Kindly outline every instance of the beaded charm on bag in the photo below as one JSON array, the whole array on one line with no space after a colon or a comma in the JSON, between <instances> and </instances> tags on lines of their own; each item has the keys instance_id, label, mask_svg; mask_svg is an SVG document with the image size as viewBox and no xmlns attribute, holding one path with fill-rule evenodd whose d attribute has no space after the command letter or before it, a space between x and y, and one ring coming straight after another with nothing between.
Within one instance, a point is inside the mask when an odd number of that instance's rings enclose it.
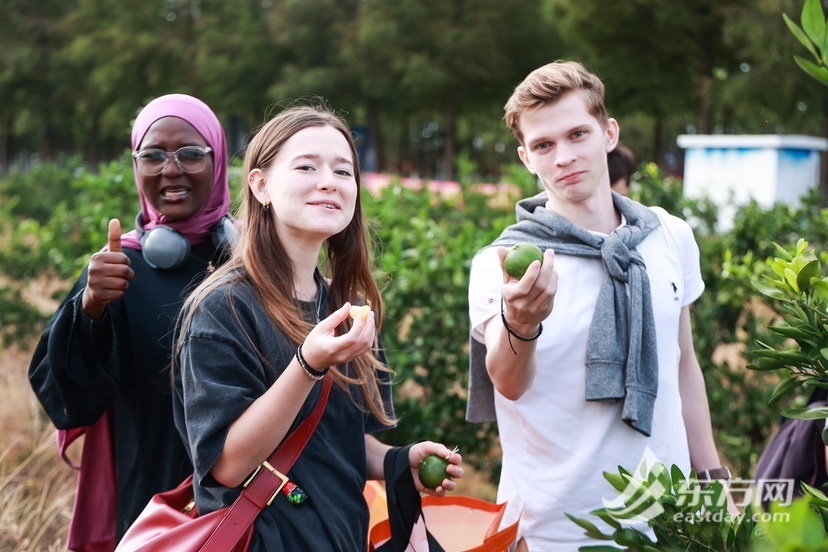
<instances>
[{"instance_id":1,"label":"beaded charm on bag","mask_svg":"<svg viewBox=\"0 0 828 552\"><path fill-rule=\"evenodd\" d=\"M295 506L301 505L307 498L307 494L297 485L292 482L287 482L281 490L291 504Z\"/></svg>"}]
</instances>

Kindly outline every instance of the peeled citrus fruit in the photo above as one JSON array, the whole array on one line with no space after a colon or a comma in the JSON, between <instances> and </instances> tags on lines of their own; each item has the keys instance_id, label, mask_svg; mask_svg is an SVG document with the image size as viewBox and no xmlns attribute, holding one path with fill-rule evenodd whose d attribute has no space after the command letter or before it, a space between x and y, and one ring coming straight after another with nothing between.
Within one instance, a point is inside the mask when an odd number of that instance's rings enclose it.
<instances>
[{"instance_id":1,"label":"peeled citrus fruit","mask_svg":"<svg viewBox=\"0 0 828 552\"><path fill-rule=\"evenodd\" d=\"M517 244L508 250L504 260L504 266L508 275L517 280L521 279L532 262L537 261L543 262L543 253L540 248L532 244L524 243Z\"/></svg>"},{"instance_id":2,"label":"peeled citrus fruit","mask_svg":"<svg viewBox=\"0 0 828 552\"><path fill-rule=\"evenodd\" d=\"M424 487L433 490L441 486L444 479L451 479L451 476L446 472L446 468L449 464L448 460L439 456L431 455L422 460L420 464L419 474L419 478Z\"/></svg>"},{"instance_id":3,"label":"peeled citrus fruit","mask_svg":"<svg viewBox=\"0 0 828 552\"><path fill-rule=\"evenodd\" d=\"M366 320L371 310L369 305L357 306L355 305L350 307L349 314L351 318L355 319L358 317L362 318L362 320Z\"/></svg>"}]
</instances>

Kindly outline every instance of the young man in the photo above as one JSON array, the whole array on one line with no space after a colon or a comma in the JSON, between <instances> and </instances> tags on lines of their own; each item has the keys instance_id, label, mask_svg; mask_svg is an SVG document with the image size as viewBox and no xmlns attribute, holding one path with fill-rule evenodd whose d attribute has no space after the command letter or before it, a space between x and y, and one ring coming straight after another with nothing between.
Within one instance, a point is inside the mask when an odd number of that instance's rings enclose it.
<instances>
[{"instance_id":1,"label":"young man","mask_svg":"<svg viewBox=\"0 0 828 552\"><path fill-rule=\"evenodd\" d=\"M593 542L564 513L599 521L588 513L618 495L601 475L605 471L616 473L619 465L634 471L644 459L678 466L687 474L691 467L717 478L724 473L713 439L704 380L694 351L689 306L702 292L698 247L688 224L660 209L650 209L611 191L606 157L619 140L619 124L605 113L603 82L575 62L554 62L535 70L517 87L505 107L505 120L519 141L518 155L529 171L540 179L545 192L517 203L517 223L506 229L494 244L478 253L472 263L469 294L472 344L471 380L467 418L473 422L497 419L504 454L498 501L509 501L504 523L511 523L520 516L521 538L518 549L568 551ZM544 252L542 264L535 261L519 281L508 276L503 268L508 245L527 242L537 244Z\"/></svg>"}]
</instances>

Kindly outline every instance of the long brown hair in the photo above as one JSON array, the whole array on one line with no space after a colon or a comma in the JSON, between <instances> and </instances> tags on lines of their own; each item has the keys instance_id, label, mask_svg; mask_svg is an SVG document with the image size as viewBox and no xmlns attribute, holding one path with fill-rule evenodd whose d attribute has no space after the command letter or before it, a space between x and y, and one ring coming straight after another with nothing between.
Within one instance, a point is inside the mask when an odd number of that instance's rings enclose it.
<instances>
[{"instance_id":1,"label":"long brown hair","mask_svg":"<svg viewBox=\"0 0 828 552\"><path fill-rule=\"evenodd\" d=\"M361 204L362 187L357 153L350 129L345 121L325 105L288 107L264 125L252 139L245 152L243 170L244 178L254 169L267 171L287 140L302 130L310 127L329 126L341 133L348 142L354 163L354 175L357 185L357 197L353 218L345 229L328 239L324 247L321 271L329 280L329 305L332 312L347 302L354 304L365 301L375 313L378 335L383 321L383 302L372 272L370 238ZM247 185L238 219L242 221L239 239L231 259L201 283L185 302L176 357L180 353L182 342L194 312L209 294L226 284L234 285L246 279L260 299L270 318L296 347L303 342L313 327L305 320L295 299L294 278L294 265L278 235L272 213L263 209ZM374 350L353 360L349 372L332 368L329 374L337 385L351 393L352 386L359 387L365 400L353 402L362 408L366 407L382 424L391 425L395 422L384 409L378 372L392 372L376 358L377 348L376 343ZM352 325L350 318L338 329L346 333ZM266 365L268 361L259 353L261 359Z\"/></svg>"}]
</instances>

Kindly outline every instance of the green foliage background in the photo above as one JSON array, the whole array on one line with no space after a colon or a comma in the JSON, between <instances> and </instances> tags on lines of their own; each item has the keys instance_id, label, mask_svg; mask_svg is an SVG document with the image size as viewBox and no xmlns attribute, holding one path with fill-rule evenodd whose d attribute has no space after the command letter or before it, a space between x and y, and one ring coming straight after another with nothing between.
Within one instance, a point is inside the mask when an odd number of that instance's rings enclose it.
<instances>
[{"instance_id":1,"label":"green foliage background","mask_svg":"<svg viewBox=\"0 0 828 552\"><path fill-rule=\"evenodd\" d=\"M450 2L439 0L151 0L127 3L117 0L0 0L0 173L33 159L55 160L63 153L79 153L90 163L118 156L131 119L150 99L173 91L193 94L207 102L225 123L231 147L241 149L246 135L265 120L266 114L292 100L313 95L326 96L376 148L377 171L453 179L460 154L475 160L486 180L497 181L514 160L513 139L501 121L503 105L517 83L534 68L557 59L579 59L606 82L608 111L621 122L623 139L640 158L678 172L676 135L684 133L774 133L828 135L828 99L811 76L794 68L793 55L810 55L790 32L781 13L798 21L805 0L690 0L686 2L594 0L470 0Z\"/></svg>"},{"instance_id":2,"label":"green foliage background","mask_svg":"<svg viewBox=\"0 0 828 552\"><path fill-rule=\"evenodd\" d=\"M386 435L389 441L402 444L426 437L459 446L469 462L494 476L500 468L495 426L473 425L464 422L468 355L467 275L472 256L514 219L514 197L491 197L466 184L461 194L447 197L394 184L375 196L366 193L364 199L377 246L375 260L388 311L383 333L390 363L398 374L396 401L401 420L398 428ZM821 208L816 195L804 199L802 207L778 206L766 210L753 203L740 209L731 232L722 235L711 232L716 210L704 202L683 200L678 182L663 175L653 164L641 166L633 194L644 203L657 203L690 221L700 245L706 290L693 309L697 353L705 373L717 442L735 473L748 478L786 403L768 407L768 401L779 378L776 373L758 373L745 369L747 352L759 341L781 345L781 337L766 330L776 314L750 285L762 268L765 259L774 256L773 242L792 243L803 236L816 251L828 246L828 210ZM54 299L61 299L90 256L105 243L108 218L120 217L128 229L138 208L128 155L90 171L76 158L68 157L28 172L14 172L0 182L0 219L4 236L0 244L0 332L5 345L29 345L52 313L37 309L24 295L31 283L47 280L59 283ZM537 192L537 184L526 171L517 166L510 173L522 196Z\"/></svg>"}]
</instances>

